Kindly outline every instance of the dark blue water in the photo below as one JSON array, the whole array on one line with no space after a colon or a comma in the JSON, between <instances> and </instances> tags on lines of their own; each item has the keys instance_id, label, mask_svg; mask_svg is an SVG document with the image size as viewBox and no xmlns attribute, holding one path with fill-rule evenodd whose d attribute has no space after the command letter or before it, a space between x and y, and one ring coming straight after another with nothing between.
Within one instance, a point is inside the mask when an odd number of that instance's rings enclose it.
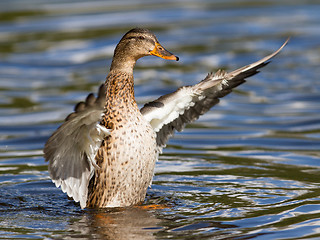
<instances>
[{"instance_id":1,"label":"dark blue water","mask_svg":"<svg viewBox=\"0 0 320 240\"><path fill-rule=\"evenodd\" d=\"M320 4L316 1L185 1L89 1L3 0L0 5L0 238L5 239L264 239L320 239L320 90ZM135 91L139 105L175 90L180 86L194 84L203 79L207 73L222 68L230 71L259 59L275 50L291 35L290 42L276 58L258 74L239 87L204 116L171 139L157 164L152 188L148 190L146 204L159 204L167 207L163 209L149 210L136 208L109 210L83 210L52 184L42 154L42 148L47 139L72 110L75 103L84 99L88 93L96 90L107 74L115 45L126 31L137 26L150 28L166 48L180 57L180 62L170 62L150 57L139 60L135 70Z\"/></svg>"}]
</instances>

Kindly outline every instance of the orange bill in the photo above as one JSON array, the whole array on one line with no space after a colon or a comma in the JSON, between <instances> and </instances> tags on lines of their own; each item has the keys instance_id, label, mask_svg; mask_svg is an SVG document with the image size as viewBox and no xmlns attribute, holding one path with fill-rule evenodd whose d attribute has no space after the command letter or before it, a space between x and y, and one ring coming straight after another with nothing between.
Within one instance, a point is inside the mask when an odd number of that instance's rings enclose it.
<instances>
[{"instance_id":1,"label":"orange bill","mask_svg":"<svg viewBox=\"0 0 320 240\"><path fill-rule=\"evenodd\" d=\"M152 55L160 57L164 59L170 60L174 60L178 61L179 59L180 58L174 55L168 51L157 42L155 45L155 47L151 52L150 50L150 55Z\"/></svg>"}]
</instances>

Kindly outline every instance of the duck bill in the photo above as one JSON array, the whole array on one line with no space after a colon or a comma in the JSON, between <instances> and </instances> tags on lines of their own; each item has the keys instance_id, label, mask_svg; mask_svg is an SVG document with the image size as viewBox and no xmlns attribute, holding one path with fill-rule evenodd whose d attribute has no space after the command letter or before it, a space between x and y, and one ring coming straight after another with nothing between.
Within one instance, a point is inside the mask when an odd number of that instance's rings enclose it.
<instances>
[{"instance_id":1,"label":"duck bill","mask_svg":"<svg viewBox=\"0 0 320 240\"><path fill-rule=\"evenodd\" d=\"M151 52L150 50L150 55L152 55L168 60L174 60L178 61L179 59L180 58L176 56L168 51L162 46L161 47L160 43L156 43L155 46L155 47Z\"/></svg>"}]
</instances>

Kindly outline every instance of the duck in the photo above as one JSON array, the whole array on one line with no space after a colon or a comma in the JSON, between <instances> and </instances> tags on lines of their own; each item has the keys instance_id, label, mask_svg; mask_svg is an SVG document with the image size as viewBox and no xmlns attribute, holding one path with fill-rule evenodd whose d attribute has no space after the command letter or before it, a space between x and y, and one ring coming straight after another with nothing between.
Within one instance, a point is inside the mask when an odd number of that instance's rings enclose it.
<instances>
[{"instance_id":1,"label":"duck","mask_svg":"<svg viewBox=\"0 0 320 240\"><path fill-rule=\"evenodd\" d=\"M166 50L159 42L157 38L150 30L142 28L133 28L125 34L115 48L110 70L105 81L99 88L97 95L89 94L85 100L76 105L73 112L67 116L64 122L49 138L44 147L44 157L48 164L48 170L53 183L76 202L80 202L80 208L118 208L134 206L144 202L147 190L151 184L156 163L169 138L177 131L182 131L185 125L194 121L207 112L234 88L244 83L248 77L255 75L259 69L267 65L273 57L277 55L287 43L289 39L285 41L279 49L258 61L230 72L222 70L207 74L203 80L194 85L180 87L174 92L162 96L157 99L145 104L140 110L135 99L133 70L138 59L147 56L155 56L167 60L179 61L179 57Z\"/></svg>"}]
</instances>

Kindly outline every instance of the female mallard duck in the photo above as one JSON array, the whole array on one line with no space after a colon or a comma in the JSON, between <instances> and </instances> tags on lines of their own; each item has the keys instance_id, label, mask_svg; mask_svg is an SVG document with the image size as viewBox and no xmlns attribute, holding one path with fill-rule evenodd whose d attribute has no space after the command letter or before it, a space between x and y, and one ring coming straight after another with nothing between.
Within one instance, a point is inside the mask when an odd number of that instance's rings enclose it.
<instances>
[{"instance_id":1,"label":"female mallard duck","mask_svg":"<svg viewBox=\"0 0 320 240\"><path fill-rule=\"evenodd\" d=\"M178 61L178 57L172 54L162 47L153 33L146 29L136 28L127 32L116 47L110 70L105 82L100 88L96 99L91 93L85 101L76 105L75 111L68 116L65 121L53 134L46 143L44 150L45 159L49 162L49 171L53 182L77 202L80 201L81 208L90 207L122 207L134 205L143 202L149 185L151 184L155 165L159 153L175 130L181 131L186 124L195 120L219 102L220 98L231 92L233 88L245 82L245 78L252 76L283 48L288 40L275 52L256 62L229 73L219 70L216 74L209 73L205 79L193 86L182 87L173 93L165 95L154 101L146 104L140 111L134 98L134 88L133 69L137 60L142 57L152 55L165 59Z\"/></svg>"}]
</instances>

